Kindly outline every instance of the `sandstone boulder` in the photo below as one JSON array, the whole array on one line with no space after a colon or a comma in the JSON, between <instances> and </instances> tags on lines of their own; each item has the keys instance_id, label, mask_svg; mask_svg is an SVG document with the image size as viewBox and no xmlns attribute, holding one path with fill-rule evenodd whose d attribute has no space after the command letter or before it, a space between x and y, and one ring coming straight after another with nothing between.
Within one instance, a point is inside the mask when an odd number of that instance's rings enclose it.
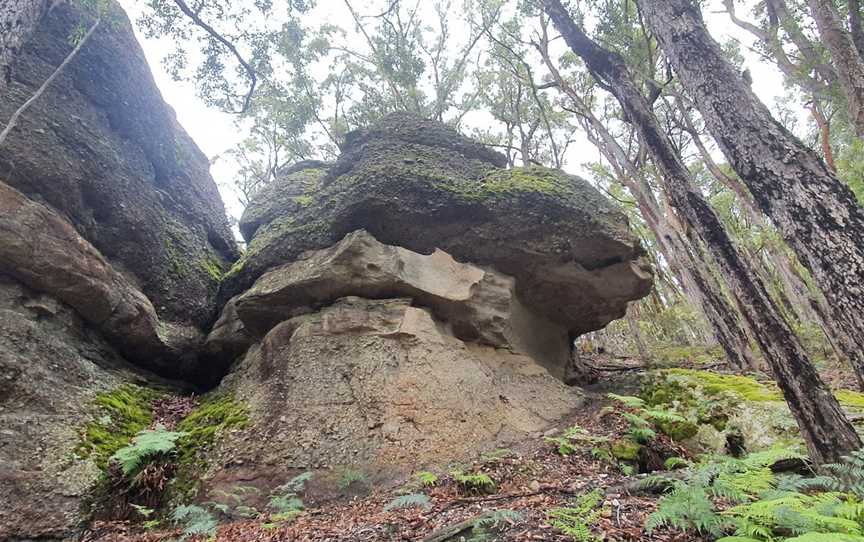
<instances>
[{"instance_id":1,"label":"sandstone boulder","mask_svg":"<svg viewBox=\"0 0 864 542\"><path fill-rule=\"evenodd\" d=\"M149 298L163 321L206 328L216 316L215 296L221 271L238 255L207 160L177 122L173 110L162 100L126 15L115 1L108 1L104 23L41 98L26 113L0 149L0 178L31 198L47 204L69 220L80 234L98 249L112 265L127 276ZM16 51L8 75L9 82L0 95L0 119L7 119L40 86L71 50L70 37L90 20L81 2L55 2L23 47Z\"/></svg>"},{"instance_id":2,"label":"sandstone boulder","mask_svg":"<svg viewBox=\"0 0 864 542\"><path fill-rule=\"evenodd\" d=\"M305 160L292 165L280 171L275 181L265 186L246 207L238 225L241 233L246 240L251 239L260 226L271 222L287 211L292 212L297 210L310 201L331 164L315 160Z\"/></svg>"},{"instance_id":3,"label":"sandstone boulder","mask_svg":"<svg viewBox=\"0 0 864 542\"><path fill-rule=\"evenodd\" d=\"M299 471L341 467L361 470L371 475L385 472L390 475L463 459L478 451L495 448L544 430L580 403L581 392L566 386L528 356L502 349L460 341L429 309L414 306L409 298L375 299L345 297L317 311L278 323L247 354L220 388L244 399L250 410L250 426L225 438L217 455L211 459L206 484L212 491L239 483L272 489Z\"/></svg>"},{"instance_id":4,"label":"sandstone boulder","mask_svg":"<svg viewBox=\"0 0 864 542\"><path fill-rule=\"evenodd\" d=\"M624 314L627 302L648 294L652 277L642 257L642 249L629 231L626 218L585 181L558 171L534 167L503 170L503 157L439 124L398 113L386 118L374 129L349 134L340 159L317 184L316 190L286 206L263 213L255 212L254 228L247 252L224 279L221 292L224 300L241 293L270 268L297 260L302 252L330 247L351 232L363 228L383 243L426 254L442 249L459 261L490 267L515 279L517 294L526 306L563 326L574 335L601 327Z\"/></svg>"},{"instance_id":5,"label":"sandstone boulder","mask_svg":"<svg viewBox=\"0 0 864 542\"><path fill-rule=\"evenodd\" d=\"M274 268L261 276L247 292L231 300L207 342L224 342L227 328L232 331L231 336L242 339L250 335L260 337L281 322L331 304L345 296L358 296L369 299L404 297L411 299L414 305L426 308L460 340L519 351L529 355L564 380L570 357L570 347L567 329L536 314L521 304L515 295L513 278L490 269L457 262L448 253L438 250L427 256L403 248L382 244L362 229L351 233L333 247L302 254L297 261ZM239 347L227 350L233 354Z\"/></svg>"}]
</instances>

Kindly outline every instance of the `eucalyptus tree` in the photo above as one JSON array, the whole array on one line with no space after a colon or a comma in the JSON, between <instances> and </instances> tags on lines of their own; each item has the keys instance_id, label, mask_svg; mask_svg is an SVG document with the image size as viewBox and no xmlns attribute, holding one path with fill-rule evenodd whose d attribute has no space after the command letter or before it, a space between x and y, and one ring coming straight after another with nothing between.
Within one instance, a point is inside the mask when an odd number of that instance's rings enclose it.
<instances>
[{"instance_id":1,"label":"eucalyptus tree","mask_svg":"<svg viewBox=\"0 0 864 542\"><path fill-rule=\"evenodd\" d=\"M796 420L813 459L819 463L834 461L861 446L861 440L843 413L835 397L819 376L793 332L783 319L759 277L755 274L730 238L716 214L693 184L690 173L669 138L664 132L649 102L635 81L620 55L599 46L582 31L559 0L543 0L543 7L572 50L583 59L591 75L618 100L628 119L638 131L660 173L659 178L671 203L689 230L703 241L728 279L733 294L755 337Z\"/></svg>"},{"instance_id":2,"label":"eucalyptus tree","mask_svg":"<svg viewBox=\"0 0 864 542\"><path fill-rule=\"evenodd\" d=\"M688 0L638 0L647 21L712 134L732 166L749 189L758 205L772 221L809 271L829 302L832 323L841 334L841 347L852 364L860 385L864 388L864 212L853 194L811 149L805 146L775 119L736 69L725 59L719 46L711 37L705 27L699 8Z\"/></svg>"}]
</instances>

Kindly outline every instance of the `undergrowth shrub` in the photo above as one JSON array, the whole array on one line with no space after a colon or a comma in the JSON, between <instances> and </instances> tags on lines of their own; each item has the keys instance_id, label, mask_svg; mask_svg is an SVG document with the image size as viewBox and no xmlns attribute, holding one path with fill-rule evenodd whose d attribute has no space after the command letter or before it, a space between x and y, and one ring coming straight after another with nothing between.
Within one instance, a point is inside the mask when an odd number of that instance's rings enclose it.
<instances>
[{"instance_id":1,"label":"undergrowth shrub","mask_svg":"<svg viewBox=\"0 0 864 542\"><path fill-rule=\"evenodd\" d=\"M649 517L646 528L649 533L661 525L720 538L717 542L864 542L864 495L860 492L864 486L864 451L855 452L839 464L825 466L825 474L818 476L803 476L799 474L775 474L770 467L780 461L792 459L805 460L805 456L793 448L779 447L737 459L725 456L713 457L687 468L685 480L674 480L658 476L647 479L643 485L669 488L669 492L659 502L657 511Z\"/></svg>"}]
</instances>

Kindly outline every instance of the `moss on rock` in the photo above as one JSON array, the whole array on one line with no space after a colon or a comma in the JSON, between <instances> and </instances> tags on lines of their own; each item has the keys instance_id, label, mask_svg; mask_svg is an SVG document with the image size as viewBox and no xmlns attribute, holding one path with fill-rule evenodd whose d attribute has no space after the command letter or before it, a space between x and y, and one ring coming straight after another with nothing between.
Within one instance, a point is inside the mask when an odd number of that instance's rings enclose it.
<instances>
[{"instance_id":1,"label":"moss on rock","mask_svg":"<svg viewBox=\"0 0 864 542\"><path fill-rule=\"evenodd\" d=\"M695 436L698 432L698 425L688 420L659 420L655 422L660 431L676 441L683 441Z\"/></svg>"},{"instance_id":2,"label":"moss on rock","mask_svg":"<svg viewBox=\"0 0 864 542\"><path fill-rule=\"evenodd\" d=\"M136 434L146 428L152 421L152 402L162 394L153 390L130 384L127 384L108 392L100 393L94 400L95 418L84 427L81 442L75 450L80 458L89 458L103 471L107 469L109 458L118 450L127 445Z\"/></svg>"},{"instance_id":3,"label":"moss on rock","mask_svg":"<svg viewBox=\"0 0 864 542\"><path fill-rule=\"evenodd\" d=\"M248 422L247 408L228 394L215 394L207 397L186 416L177 426L176 430L184 435L177 442L178 456L178 465L176 477L172 484L172 494L182 498L194 496L201 476L207 467L206 454L212 447L223 433L229 430L243 428Z\"/></svg>"},{"instance_id":4,"label":"moss on rock","mask_svg":"<svg viewBox=\"0 0 864 542\"><path fill-rule=\"evenodd\" d=\"M630 439L617 439L611 445L611 453L613 457L620 461L627 462L633 462L637 461L642 445Z\"/></svg>"}]
</instances>

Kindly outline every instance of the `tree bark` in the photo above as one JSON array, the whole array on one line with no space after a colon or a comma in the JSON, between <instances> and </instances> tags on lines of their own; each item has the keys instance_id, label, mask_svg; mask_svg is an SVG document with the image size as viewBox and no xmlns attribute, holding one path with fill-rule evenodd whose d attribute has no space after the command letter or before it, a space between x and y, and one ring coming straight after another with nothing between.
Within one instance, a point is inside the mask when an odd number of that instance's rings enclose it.
<instances>
[{"instance_id":1,"label":"tree bark","mask_svg":"<svg viewBox=\"0 0 864 542\"><path fill-rule=\"evenodd\" d=\"M815 20L822 40L829 52L835 66L839 81L847 99L850 119L859 137L864 137L864 64L850 33L845 30L842 20L832 0L807 0L811 13Z\"/></svg>"},{"instance_id":2,"label":"tree bark","mask_svg":"<svg viewBox=\"0 0 864 542\"><path fill-rule=\"evenodd\" d=\"M752 350L748 334L738 311L727 300L720 285L710 273L706 271L707 263L696 255L702 251L693 250L679 225L661 209L642 171L636 166L606 127L593 113L576 90L561 75L548 53L548 40L545 21L542 25L542 42L535 45L559 89L569 97L578 110L588 137L612 166L618 179L632 194L643 218L653 234L661 252L684 289L691 303L698 307L711 327L715 340L721 345L731 366L740 371L759 370L759 364Z\"/></svg>"},{"instance_id":3,"label":"tree bark","mask_svg":"<svg viewBox=\"0 0 864 542\"><path fill-rule=\"evenodd\" d=\"M643 338L639 324L634 315L635 310L635 306L631 303L627 310L625 317L633 340L636 346L640 358L646 366L651 364L651 356Z\"/></svg>"},{"instance_id":4,"label":"tree bark","mask_svg":"<svg viewBox=\"0 0 864 542\"><path fill-rule=\"evenodd\" d=\"M837 400L818 375L792 331L783 320L761 281L746 264L728 236L721 222L700 193L694 189L689 173L620 56L598 46L581 31L558 0L543 0L543 7L573 52L582 58L598 83L614 95L648 147L654 164L658 168L671 203L687 226L703 240L721 267L766 359L798 425L814 461L822 463L838 461L841 457L861 447L861 440L841 410Z\"/></svg>"},{"instance_id":5,"label":"tree bark","mask_svg":"<svg viewBox=\"0 0 864 542\"><path fill-rule=\"evenodd\" d=\"M770 111L761 103L707 32L699 10L688 0L638 0L647 20L685 87L690 93L712 135L765 214L770 218L790 246L809 270L831 306L832 328L843 334L842 347L854 369L860 385L864 388L864 212L850 190L827 167L817 154L803 144L771 116Z\"/></svg>"},{"instance_id":6,"label":"tree bark","mask_svg":"<svg viewBox=\"0 0 864 542\"><path fill-rule=\"evenodd\" d=\"M849 16L849 28L853 41L860 56L864 59L864 27L861 20L859 0L849 0L848 4Z\"/></svg>"},{"instance_id":7,"label":"tree bark","mask_svg":"<svg viewBox=\"0 0 864 542\"><path fill-rule=\"evenodd\" d=\"M11 78L12 64L21 47L30 37L47 11L49 6L48 0L0 0L0 91L4 91Z\"/></svg>"}]
</instances>

